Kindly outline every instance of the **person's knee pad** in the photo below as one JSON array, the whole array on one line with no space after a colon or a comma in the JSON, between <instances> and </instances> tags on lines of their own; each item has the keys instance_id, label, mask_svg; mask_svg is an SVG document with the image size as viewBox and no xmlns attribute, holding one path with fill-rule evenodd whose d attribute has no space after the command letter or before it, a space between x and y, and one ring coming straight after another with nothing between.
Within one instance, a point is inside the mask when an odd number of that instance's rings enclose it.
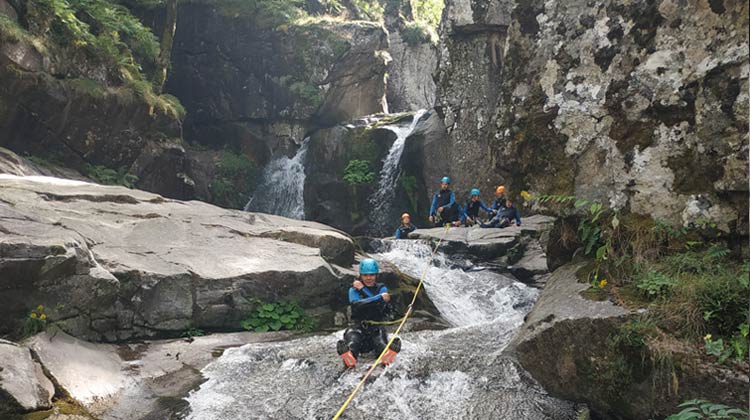
<instances>
[{"instance_id":1,"label":"person's knee pad","mask_svg":"<svg viewBox=\"0 0 750 420\"><path fill-rule=\"evenodd\" d=\"M399 337L398 337L394 339L389 348L391 350L392 350L397 353L401 351L401 341Z\"/></svg>"}]
</instances>

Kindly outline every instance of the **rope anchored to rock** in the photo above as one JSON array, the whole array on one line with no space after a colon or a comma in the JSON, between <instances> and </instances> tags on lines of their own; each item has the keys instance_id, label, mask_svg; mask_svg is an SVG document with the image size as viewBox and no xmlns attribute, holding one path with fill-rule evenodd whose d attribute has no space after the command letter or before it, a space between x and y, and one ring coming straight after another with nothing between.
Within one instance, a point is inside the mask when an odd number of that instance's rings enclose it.
<instances>
[{"instance_id":1,"label":"rope anchored to rock","mask_svg":"<svg viewBox=\"0 0 750 420\"><path fill-rule=\"evenodd\" d=\"M445 237L450 229L450 224L445 224L445 230L433 249L415 290L413 298L408 306L405 314L400 320L390 321L378 325L389 325L400 321L400 323L383 350L346 400L331 420L338 420L348 406L361 389L371 374L381 362L385 354L399 334L404 325L411 314L418 295L422 287L433 259Z\"/></svg>"}]
</instances>

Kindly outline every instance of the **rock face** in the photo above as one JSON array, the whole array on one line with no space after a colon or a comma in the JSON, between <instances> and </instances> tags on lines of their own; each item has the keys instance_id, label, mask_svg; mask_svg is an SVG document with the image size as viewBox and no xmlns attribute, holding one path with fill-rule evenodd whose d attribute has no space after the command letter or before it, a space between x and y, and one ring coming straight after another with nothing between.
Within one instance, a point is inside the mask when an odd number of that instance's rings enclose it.
<instances>
[{"instance_id":1,"label":"rock face","mask_svg":"<svg viewBox=\"0 0 750 420\"><path fill-rule=\"evenodd\" d=\"M721 230L747 234L748 192L748 3L660 0L635 2L612 0L592 3L581 0L563 2L487 0L451 0L446 3L441 38L437 108L449 133L445 140L429 150L436 157L446 155L446 166L460 188L487 188L505 182L515 195L522 190L551 194L574 194L619 208L685 224L701 219L715 222Z\"/></svg>"},{"instance_id":2,"label":"rock face","mask_svg":"<svg viewBox=\"0 0 750 420\"><path fill-rule=\"evenodd\" d=\"M635 315L607 301L598 302L585 299L580 295L590 285L578 282L576 273L580 266L573 264L561 267L551 275L533 310L527 317L524 325L508 349L543 387L553 395L568 400L584 402L603 418L628 419L663 418L674 412L674 406L686 400L699 398L738 407L746 405L750 384L747 375L722 366L704 366L695 350L677 347L668 349L672 354L670 359L662 360L648 348L618 344L615 338L624 322Z\"/></svg>"},{"instance_id":3,"label":"rock face","mask_svg":"<svg viewBox=\"0 0 750 420\"><path fill-rule=\"evenodd\" d=\"M221 209L204 203L172 201L146 192L43 177L19 177L0 175L0 276L5 304L0 310L0 331L7 333L37 305L42 304L49 309L48 317L66 332L90 340L116 340L181 332L190 327L213 329L238 328L241 320L256 307L258 301L297 300L306 308L329 308L342 302L348 282L330 263L352 264L355 246L347 236L323 225Z\"/></svg>"},{"instance_id":4,"label":"rock face","mask_svg":"<svg viewBox=\"0 0 750 420\"><path fill-rule=\"evenodd\" d=\"M400 31L395 28L389 31L389 46L388 51L392 58L388 68L388 76L387 95L389 112L397 112L416 111L420 109L431 109L435 103L436 86L432 76L437 69L438 48L430 42L422 42L411 44L405 41Z\"/></svg>"},{"instance_id":5,"label":"rock face","mask_svg":"<svg viewBox=\"0 0 750 420\"><path fill-rule=\"evenodd\" d=\"M31 34L29 29L9 23L0 29L0 145L12 150L63 162L66 166L82 170L86 164L101 165L116 169L122 168L139 177L139 187L177 198L191 197L193 191L184 176L184 151L181 141L181 122L178 113L169 102L159 99L149 100L129 86L113 84L107 81L107 67L79 55L73 55L41 34ZM14 17L8 10L19 11L4 1L0 13ZM20 23L28 19L23 13L17 13Z\"/></svg>"},{"instance_id":6,"label":"rock face","mask_svg":"<svg viewBox=\"0 0 750 420\"><path fill-rule=\"evenodd\" d=\"M9 415L18 409L22 411L30 411L47 409L51 407L51 399L55 392L53 384L45 375L39 363L33 360L29 349L9 341L0 339L0 415Z\"/></svg>"},{"instance_id":7,"label":"rock face","mask_svg":"<svg viewBox=\"0 0 750 420\"><path fill-rule=\"evenodd\" d=\"M173 69L166 88L181 99L188 111L185 127L186 140L214 146L231 145L240 147L262 166L275 154L287 154L315 127L328 126L362 116L386 111L385 96L385 72L389 58L387 52L387 34L381 25L365 22L347 22L316 18L303 23L287 23L282 28L269 27L256 16L232 13L224 9L230 5L215 6L207 3L187 3L180 6L173 58Z\"/></svg>"}]
</instances>

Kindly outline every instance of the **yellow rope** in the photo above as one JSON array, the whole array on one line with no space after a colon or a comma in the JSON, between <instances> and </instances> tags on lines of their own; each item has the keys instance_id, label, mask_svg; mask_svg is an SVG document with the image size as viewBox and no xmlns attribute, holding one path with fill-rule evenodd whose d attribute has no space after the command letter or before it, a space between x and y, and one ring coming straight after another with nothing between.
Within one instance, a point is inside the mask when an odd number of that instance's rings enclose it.
<instances>
[{"instance_id":1,"label":"yellow rope","mask_svg":"<svg viewBox=\"0 0 750 420\"><path fill-rule=\"evenodd\" d=\"M403 318L401 318L399 325L391 337L387 345L343 404L331 420L338 420L374 370L380 363L386 352L400 332L402 328L405 324L412 311L413 306L422 287L425 278L431 265L432 260L442 242L450 228L450 224L446 224L444 232L432 251L427 265L426 265L412 299ZM398 322L399 320L391 322L393 323Z\"/></svg>"}]
</instances>

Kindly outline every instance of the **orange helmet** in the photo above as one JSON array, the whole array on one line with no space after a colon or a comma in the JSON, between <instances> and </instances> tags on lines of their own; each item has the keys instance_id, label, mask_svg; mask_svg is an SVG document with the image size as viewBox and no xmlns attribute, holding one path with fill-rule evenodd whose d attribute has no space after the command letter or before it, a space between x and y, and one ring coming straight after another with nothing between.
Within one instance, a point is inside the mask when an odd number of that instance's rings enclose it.
<instances>
[{"instance_id":1,"label":"orange helmet","mask_svg":"<svg viewBox=\"0 0 750 420\"><path fill-rule=\"evenodd\" d=\"M401 220L404 220L402 219L409 217L410 219L410 217L409 213L403 213L401 216Z\"/></svg>"},{"instance_id":2,"label":"orange helmet","mask_svg":"<svg viewBox=\"0 0 750 420\"><path fill-rule=\"evenodd\" d=\"M501 193L505 192L506 188L504 185L501 185L496 188L496 193Z\"/></svg>"}]
</instances>

